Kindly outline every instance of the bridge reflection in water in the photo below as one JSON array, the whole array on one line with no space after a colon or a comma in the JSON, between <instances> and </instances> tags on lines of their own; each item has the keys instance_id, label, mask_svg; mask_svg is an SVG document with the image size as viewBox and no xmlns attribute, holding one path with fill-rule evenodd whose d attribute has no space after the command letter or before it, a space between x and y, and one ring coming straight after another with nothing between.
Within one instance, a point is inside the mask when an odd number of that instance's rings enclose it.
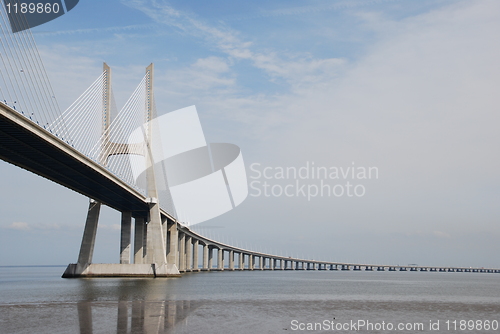
<instances>
[{"instance_id":1,"label":"bridge reflection in water","mask_svg":"<svg viewBox=\"0 0 500 334\"><path fill-rule=\"evenodd\" d=\"M195 309L200 306L200 302L186 300L179 301L121 301L103 304L104 303L89 301L80 301L77 305L80 334L90 334L94 333L94 316L101 308L112 309L115 305L117 312L116 333L171 333L175 328L186 324L187 316ZM98 317L96 322L100 322ZM96 330L96 332L101 332L101 330ZM106 331L110 330L109 326Z\"/></svg>"},{"instance_id":2,"label":"bridge reflection in water","mask_svg":"<svg viewBox=\"0 0 500 334\"><path fill-rule=\"evenodd\" d=\"M158 280L153 281L146 279L133 279L120 281L116 290L112 288L107 291L103 291L107 287L106 279L98 283L93 280L83 280L79 294L84 298L77 303L78 321L80 334L88 334L115 331L112 324L116 324L116 333L173 333L177 329L186 325L188 315L202 305L201 301L181 300L168 300L166 285L161 284ZM118 301L101 300L106 298L108 294L118 296Z\"/></svg>"}]
</instances>

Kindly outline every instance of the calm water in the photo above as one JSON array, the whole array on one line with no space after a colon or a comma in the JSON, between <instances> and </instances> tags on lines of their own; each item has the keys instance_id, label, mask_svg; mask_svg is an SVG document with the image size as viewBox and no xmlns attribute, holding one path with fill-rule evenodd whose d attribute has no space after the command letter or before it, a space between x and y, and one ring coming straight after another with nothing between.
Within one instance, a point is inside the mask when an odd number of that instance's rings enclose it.
<instances>
[{"instance_id":1,"label":"calm water","mask_svg":"<svg viewBox=\"0 0 500 334\"><path fill-rule=\"evenodd\" d=\"M253 333L296 333L325 332L351 333L356 331L370 333L431 333L500 333L500 329L478 330L478 323L465 323L465 330L460 330L460 320L500 321L500 274L407 272L344 272L314 271L216 272L188 274L177 279L60 279L64 267L0 267L0 333ZM397 330L400 324L411 330ZM308 326L316 326L316 330L303 330ZM365 321L366 326L358 327L358 321ZM434 325L434 330L429 330L431 321ZM395 328L391 331L387 330L391 325ZM453 320L457 320L455 329Z\"/></svg>"}]
</instances>

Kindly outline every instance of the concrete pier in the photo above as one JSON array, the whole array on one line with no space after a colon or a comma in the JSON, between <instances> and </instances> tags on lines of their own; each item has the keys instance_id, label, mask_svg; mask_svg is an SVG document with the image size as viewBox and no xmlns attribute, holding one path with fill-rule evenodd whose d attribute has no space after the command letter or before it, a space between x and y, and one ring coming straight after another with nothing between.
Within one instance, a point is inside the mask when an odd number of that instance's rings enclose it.
<instances>
[{"instance_id":1,"label":"concrete pier","mask_svg":"<svg viewBox=\"0 0 500 334\"><path fill-rule=\"evenodd\" d=\"M185 234L182 232L180 232L179 235L179 271L181 272L185 272L186 268L186 253L185 249L186 245L185 240Z\"/></svg>"},{"instance_id":2,"label":"concrete pier","mask_svg":"<svg viewBox=\"0 0 500 334\"><path fill-rule=\"evenodd\" d=\"M81 264L92 263L94 248L99 216L100 211L101 203L97 202L93 200L90 200L88 212L81 245L78 259L78 263Z\"/></svg>"},{"instance_id":3,"label":"concrete pier","mask_svg":"<svg viewBox=\"0 0 500 334\"><path fill-rule=\"evenodd\" d=\"M143 255L144 251L143 250L144 236L145 226L145 222L144 218L135 218L134 239L134 263L137 264L143 264Z\"/></svg>"},{"instance_id":4,"label":"concrete pier","mask_svg":"<svg viewBox=\"0 0 500 334\"><path fill-rule=\"evenodd\" d=\"M180 277L180 274L176 273L176 268L171 264L157 267L155 264L90 264L86 265L74 264L70 264L67 268L62 277L64 278L87 277Z\"/></svg>"},{"instance_id":5,"label":"concrete pier","mask_svg":"<svg viewBox=\"0 0 500 334\"><path fill-rule=\"evenodd\" d=\"M199 266L198 256L199 248L199 241L197 238L193 243L193 260L192 271L196 271L194 272L200 271Z\"/></svg>"},{"instance_id":6,"label":"concrete pier","mask_svg":"<svg viewBox=\"0 0 500 334\"><path fill-rule=\"evenodd\" d=\"M167 247L168 251L167 256L167 263L171 263L177 266L178 266L178 237L179 239L178 232L178 227L176 222L169 220L168 221L167 226L168 230L167 237Z\"/></svg>"},{"instance_id":7,"label":"concrete pier","mask_svg":"<svg viewBox=\"0 0 500 334\"><path fill-rule=\"evenodd\" d=\"M222 271L224 270L224 250L221 248L219 248L218 251L218 257L217 266L217 270Z\"/></svg>"},{"instance_id":8,"label":"concrete pier","mask_svg":"<svg viewBox=\"0 0 500 334\"><path fill-rule=\"evenodd\" d=\"M208 262L209 264L208 258L209 260L209 247L205 244L203 244L203 257L202 270L205 271L209 269Z\"/></svg>"},{"instance_id":9,"label":"concrete pier","mask_svg":"<svg viewBox=\"0 0 500 334\"><path fill-rule=\"evenodd\" d=\"M237 253L239 254L238 258L239 262L238 267L239 270L244 270L244 254L241 252Z\"/></svg>"},{"instance_id":10,"label":"concrete pier","mask_svg":"<svg viewBox=\"0 0 500 334\"><path fill-rule=\"evenodd\" d=\"M120 264L130 264L131 240L131 234L132 230L131 227L131 223L132 219L131 212L122 212L121 227L120 251Z\"/></svg>"},{"instance_id":11,"label":"concrete pier","mask_svg":"<svg viewBox=\"0 0 500 334\"><path fill-rule=\"evenodd\" d=\"M234 260L234 250L230 250L229 253L229 270L233 270L235 269Z\"/></svg>"},{"instance_id":12,"label":"concrete pier","mask_svg":"<svg viewBox=\"0 0 500 334\"><path fill-rule=\"evenodd\" d=\"M215 249L211 246L209 246L208 249L208 270L212 270L213 268L213 249Z\"/></svg>"},{"instance_id":13,"label":"concrete pier","mask_svg":"<svg viewBox=\"0 0 500 334\"><path fill-rule=\"evenodd\" d=\"M185 239L186 247L185 245L186 251L186 266L185 270L186 272L190 272L192 270L193 250L192 238L188 235Z\"/></svg>"}]
</instances>

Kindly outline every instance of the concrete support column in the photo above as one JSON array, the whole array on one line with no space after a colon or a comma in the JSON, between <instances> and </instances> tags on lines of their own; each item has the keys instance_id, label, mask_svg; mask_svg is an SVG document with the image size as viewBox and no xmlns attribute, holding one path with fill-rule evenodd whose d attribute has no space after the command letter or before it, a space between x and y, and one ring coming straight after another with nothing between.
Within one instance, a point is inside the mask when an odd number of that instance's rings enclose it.
<instances>
[{"instance_id":1,"label":"concrete support column","mask_svg":"<svg viewBox=\"0 0 500 334\"><path fill-rule=\"evenodd\" d=\"M266 258L263 256L261 256L260 259L260 270L264 270L266 265Z\"/></svg>"},{"instance_id":2,"label":"concrete support column","mask_svg":"<svg viewBox=\"0 0 500 334\"><path fill-rule=\"evenodd\" d=\"M147 250L146 259L147 259L146 263L156 263L157 265L161 265L166 264L166 243L163 236L161 216L159 204L156 202L149 203L150 208L149 212L150 220L147 225L147 242L146 246ZM150 170L151 168L147 169Z\"/></svg>"},{"instance_id":3,"label":"concrete support column","mask_svg":"<svg viewBox=\"0 0 500 334\"><path fill-rule=\"evenodd\" d=\"M234 252L235 251L231 250L229 252L229 270L234 270Z\"/></svg>"},{"instance_id":4,"label":"concrete support column","mask_svg":"<svg viewBox=\"0 0 500 334\"><path fill-rule=\"evenodd\" d=\"M195 271L199 271L198 255L199 247L199 241L197 238L193 243L193 261L192 270Z\"/></svg>"},{"instance_id":5,"label":"concrete support column","mask_svg":"<svg viewBox=\"0 0 500 334\"><path fill-rule=\"evenodd\" d=\"M168 254L169 250L167 245L168 229L168 218L163 216L161 216L161 223L163 235L163 240L165 241L165 245L166 255Z\"/></svg>"},{"instance_id":6,"label":"concrete support column","mask_svg":"<svg viewBox=\"0 0 500 334\"><path fill-rule=\"evenodd\" d=\"M192 237L187 235L186 235L185 239L186 255L186 269L184 269L188 272L190 272L192 268L193 247L192 242Z\"/></svg>"},{"instance_id":7,"label":"concrete support column","mask_svg":"<svg viewBox=\"0 0 500 334\"><path fill-rule=\"evenodd\" d=\"M255 256L251 254L249 254L248 257L248 269L250 270L254 270L254 264Z\"/></svg>"},{"instance_id":8,"label":"concrete support column","mask_svg":"<svg viewBox=\"0 0 500 334\"><path fill-rule=\"evenodd\" d=\"M218 250L218 260L217 264L218 266L218 270L222 271L223 269L224 271L224 250L220 248Z\"/></svg>"},{"instance_id":9,"label":"concrete support column","mask_svg":"<svg viewBox=\"0 0 500 334\"><path fill-rule=\"evenodd\" d=\"M208 264L209 252L209 248L205 243L203 246L203 259L202 270L207 270L209 269Z\"/></svg>"},{"instance_id":10,"label":"concrete support column","mask_svg":"<svg viewBox=\"0 0 500 334\"><path fill-rule=\"evenodd\" d=\"M143 246L144 238L145 222L144 218L135 218L134 237L134 263L137 264L143 264Z\"/></svg>"},{"instance_id":11,"label":"concrete support column","mask_svg":"<svg viewBox=\"0 0 500 334\"><path fill-rule=\"evenodd\" d=\"M89 206L84 232L82 239L78 261L79 264L92 263L92 260L95 242L96 235L101 203L93 200L90 200Z\"/></svg>"},{"instance_id":12,"label":"concrete support column","mask_svg":"<svg viewBox=\"0 0 500 334\"><path fill-rule=\"evenodd\" d=\"M167 238L168 242L168 248L167 246L168 251L167 256L167 263L171 263L176 265L177 269L179 267L178 256L178 240L179 236L178 234L177 223L169 220L167 225L168 231Z\"/></svg>"},{"instance_id":13,"label":"concrete support column","mask_svg":"<svg viewBox=\"0 0 500 334\"><path fill-rule=\"evenodd\" d=\"M179 271L180 271L184 272L186 269L186 256L185 245L186 247L185 240L185 235L183 232L179 232Z\"/></svg>"},{"instance_id":14,"label":"concrete support column","mask_svg":"<svg viewBox=\"0 0 500 334\"><path fill-rule=\"evenodd\" d=\"M142 263L148 263L146 257L147 257L147 253L148 235L148 226L147 228L148 223L146 220L145 223L143 226L143 231L142 233L143 237L142 246L143 244L142 250L143 248L143 258Z\"/></svg>"},{"instance_id":15,"label":"concrete support column","mask_svg":"<svg viewBox=\"0 0 500 334\"><path fill-rule=\"evenodd\" d=\"M128 212L122 212L121 223L121 230L120 251L120 264L130 264L131 242L131 212L127 211Z\"/></svg>"},{"instance_id":16,"label":"concrete support column","mask_svg":"<svg viewBox=\"0 0 500 334\"><path fill-rule=\"evenodd\" d=\"M270 261L270 270L275 270L276 265L276 261L278 261L274 258L271 258Z\"/></svg>"},{"instance_id":17,"label":"concrete support column","mask_svg":"<svg viewBox=\"0 0 500 334\"><path fill-rule=\"evenodd\" d=\"M212 270L213 268L213 250L214 248L210 246L208 246L208 270Z\"/></svg>"},{"instance_id":18,"label":"concrete support column","mask_svg":"<svg viewBox=\"0 0 500 334\"><path fill-rule=\"evenodd\" d=\"M238 266L239 270L243 270L244 268L244 254L240 252L239 255L239 264Z\"/></svg>"},{"instance_id":19,"label":"concrete support column","mask_svg":"<svg viewBox=\"0 0 500 334\"><path fill-rule=\"evenodd\" d=\"M282 259L280 259L280 270L284 270L284 260Z\"/></svg>"}]
</instances>

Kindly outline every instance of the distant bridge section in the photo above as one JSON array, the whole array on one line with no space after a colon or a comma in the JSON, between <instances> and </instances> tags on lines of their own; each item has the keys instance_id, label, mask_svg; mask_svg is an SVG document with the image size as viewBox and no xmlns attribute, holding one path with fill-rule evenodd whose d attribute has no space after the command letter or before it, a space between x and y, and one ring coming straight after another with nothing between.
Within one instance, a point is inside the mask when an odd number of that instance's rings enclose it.
<instances>
[{"instance_id":1,"label":"distant bridge section","mask_svg":"<svg viewBox=\"0 0 500 334\"><path fill-rule=\"evenodd\" d=\"M221 243L198 234L185 226L178 228L179 256L178 262L180 272L214 271L233 270L304 270L377 271L441 272L499 273L500 269L496 268L480 268L464 267L397 265L365 264L309 260L268 254L244 249ZM204 254L200 262L198 253Z\"/></svg>"}]
</instances>

